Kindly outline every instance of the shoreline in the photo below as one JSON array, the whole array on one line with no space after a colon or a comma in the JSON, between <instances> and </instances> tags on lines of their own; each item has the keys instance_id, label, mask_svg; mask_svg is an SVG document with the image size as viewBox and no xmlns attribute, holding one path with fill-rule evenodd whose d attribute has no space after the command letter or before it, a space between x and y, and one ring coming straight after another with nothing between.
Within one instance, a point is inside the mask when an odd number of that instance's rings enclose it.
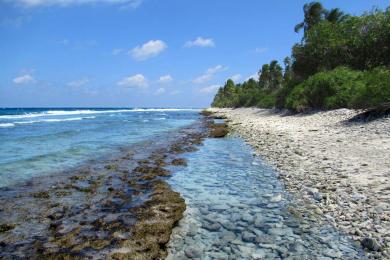
<instances>
[{"instance_id":1,"label":"shoreline","mask_svg":"<svg viewBox=\"0 0 390 260\"><path fill-rule=\"evenodd\" d=\"M124 259L129 258L164 258L167 253L165 245L169 240L173 228L183 216L186 206L183 198L169 186L166 180L175 170L186 166L186 161L179 155L196 150L208 133L208 121L202 118L195 123L177 130L157 135L151 140L123 148L117 156L111 156L107 159L95 160L60 174L37 177L25 183L1 189L0 201L3 206L0 212L0 257L45 258L49 259L66 258L80 258L96 256L106 258Z\"/></svg>"},{"instance_id":2,"label":"shoreline","mask_svg":"<svg viewBox=\"0 0 390 260\"><path fill-rule=\"evenodd\" d=\"M301 213L328 222L338 229L347 234L365 248L369 257L390 257L390 184L388 180L390 165L389 155L390 147L390 118L385 118L365 123L347 123L346 120L356 115L357 111L342 109L332 111L309 114L290 115L265 109L248 108L232 109L223 109L211 108L207 110L218 116L225 117L232 131L240 136L254 148L256 154L263 158L276 169L287 190L292 193L297 201L305 206L306 211Z\"/></svg>"}]
</instances>

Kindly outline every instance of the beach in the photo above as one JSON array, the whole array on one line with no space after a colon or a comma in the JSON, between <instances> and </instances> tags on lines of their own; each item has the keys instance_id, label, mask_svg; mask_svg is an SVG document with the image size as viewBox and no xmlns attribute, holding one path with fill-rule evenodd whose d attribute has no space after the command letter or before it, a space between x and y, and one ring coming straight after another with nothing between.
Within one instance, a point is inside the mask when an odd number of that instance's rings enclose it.
<instances>
[{"instance_id":1,"label":"beach","mask_svg":"<svg viewBox=\"0 0 390 260\"><path fill-rule=\"evenodd\" d=\"M371 122L353 122L347 121L360 112L345 109L305 114L291 114L264 109L249 108L227 109L212 108L208 110L219 116L225 117L233 133L240 136L255 149L255 154L263 158L278 171L279 176L286 188L303 206L299 209L302 214L330 223L335 227L362 244L369 256L389 257L390 239L390 185L389 181L390 171L390 118L379 119Z\"/></svg>"}]
</instances>

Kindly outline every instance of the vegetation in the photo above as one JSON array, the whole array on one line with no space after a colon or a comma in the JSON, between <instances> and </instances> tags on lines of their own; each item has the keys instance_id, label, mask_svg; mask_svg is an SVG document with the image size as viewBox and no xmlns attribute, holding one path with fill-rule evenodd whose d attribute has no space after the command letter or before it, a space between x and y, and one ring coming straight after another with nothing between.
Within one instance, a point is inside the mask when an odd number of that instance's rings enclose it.
<instances>
[{"instance_id":1,"label":"vegetation","mask_svg":"<svg viewBox=\"0 0 390 260\"><path fill-rule=\"evenodd\" d=\"M232 80L228 80L224 86L219 89L211 106L220 107L235 107L256 106L264 108L288 108L300 112L309 109L364 108L373 106L390 101L390 6L385 11L377 10L358 16L347 15L338 9L327 10L318 2L313 2L304 5L304 20L295 27L296 33L303 29L303 40L293 46L291 57L284 58L284 68L275 60L263 65L258 74L258 79L250 79L240 84L235 84Z\"/></svg>"}]
</instances>

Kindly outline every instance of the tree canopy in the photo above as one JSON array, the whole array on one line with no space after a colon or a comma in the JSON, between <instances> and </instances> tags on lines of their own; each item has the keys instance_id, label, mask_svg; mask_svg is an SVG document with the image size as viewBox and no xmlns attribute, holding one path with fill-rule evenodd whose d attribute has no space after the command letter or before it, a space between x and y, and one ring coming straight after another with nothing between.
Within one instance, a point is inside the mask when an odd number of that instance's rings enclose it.
<instances>
[{"instance_id":1,"label":"tree canopy","mask_svg":"<svg viewBox=\"0 0 390 260\"><path fill-rule=\"evenodd\" d=\"M283 67L275 60L263 65L259 71L257 79L250 79L240 84L235 84L232 80L228 80L224 86L219 89L212 104L218 107L233 107L248 106L288 108L298 111L302 111L310 108L329 109L343 107L360 108L390 101L389 83L390 77L390 7L383 11L377 10L358 16L347 15L337 7L327 11L320 2L314 2L303 5L304 17L302 22L296 25L294 29L298 32L303 29L303 36L301 42L293 45L291 55L283 60ZM382 82L374 79L376 77L380 78Z\"/></svg>"}]
</instances>

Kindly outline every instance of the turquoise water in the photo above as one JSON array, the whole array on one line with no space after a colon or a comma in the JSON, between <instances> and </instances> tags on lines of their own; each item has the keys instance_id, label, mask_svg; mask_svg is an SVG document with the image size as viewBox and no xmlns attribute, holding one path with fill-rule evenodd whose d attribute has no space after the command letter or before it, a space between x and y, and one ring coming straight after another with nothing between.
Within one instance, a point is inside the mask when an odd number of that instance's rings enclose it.
<instances>
[{"instance_id":1,"label":"turquoise water","mask_svg":"<svg viewBox=\"0 0 390 260\"><path fill-rule=\"evenodd\" d=\"M189 124L198 118L198 110L187 109L129 109L125 108L107 109L85 108L71 109L67 108L49 109L36 109L0 109L0 187L8 186L23 180L27 180L32 177L60 171L77 165L89 159L116 152L120 147L125 146L141 141L151 139L155 134L176 129Z\"/></svg>"},{"instance_id":2,"label":"turquoise water","mask_svg":"<svg viewBox=\"0 0 390 260\"><path fill-rule=\"evenodd\" d=\"M186 201L187 207L184 218L179 222L179 226L174 229L169 246L169 259L186 259L190 258L213 259L329 259L337 258L352 259L365 258L359 246L330 226L295 216L290 213L291 208L297 208L292 199L284 190L274 171L259 158L253 156L251 148L244 143L240 138L225 138L223 139L206 139L204 144L199 151L187 155L188 167L184 168L173 175L169 181L174 190L180 192Z\"/></svg>"}]
</instances>

